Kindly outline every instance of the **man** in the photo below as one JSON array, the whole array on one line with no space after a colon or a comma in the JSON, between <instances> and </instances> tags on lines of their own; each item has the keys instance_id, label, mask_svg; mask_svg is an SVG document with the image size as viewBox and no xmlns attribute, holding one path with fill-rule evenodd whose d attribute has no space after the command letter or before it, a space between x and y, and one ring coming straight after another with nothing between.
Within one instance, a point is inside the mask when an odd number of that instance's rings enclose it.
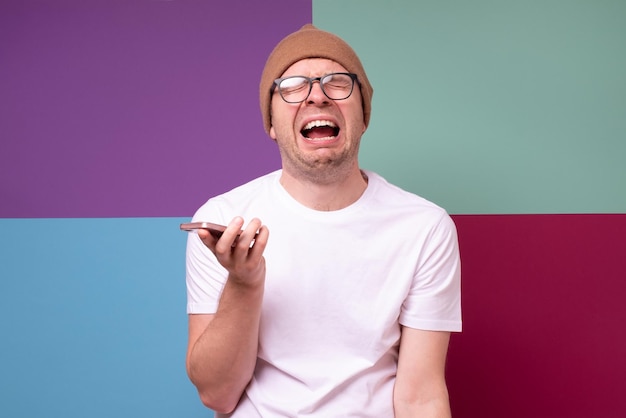
<instances>
[{"instance_id":1,"label":"man","mask_svg":"<svg viewBox=\"0 0 626 418\"><path fill-rule=\"evenodd\" d=\"M217 417L446 417L450 415L444 368L450 332L460 330L460 267L456 233L453 222L442 208L392 185L373 172L360 169L358 161L359 142L368 125L373 91L360 61L350 46L334 35L307 24L281 41L269 56L260 82L260 100L265 129L278 146L283 168L210 200L195 213L194 220L229 224L219 240L204 230L189 236L187 258L189 331L187 370L204 404L217 412Z\"/></svg>"}]
</instances>

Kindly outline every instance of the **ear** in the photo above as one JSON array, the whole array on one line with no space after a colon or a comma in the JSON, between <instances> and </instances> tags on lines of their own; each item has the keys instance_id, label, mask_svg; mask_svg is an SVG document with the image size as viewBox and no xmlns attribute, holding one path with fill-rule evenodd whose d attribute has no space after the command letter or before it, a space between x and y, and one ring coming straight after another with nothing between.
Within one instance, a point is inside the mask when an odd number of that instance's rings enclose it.
<instances>
[{"instance_id":1,"label":"ear","mask_svg":"<svg viewBox=\"0 0 626 418\"><path fill-rule=\"evenodd\" d=\"M274 140L276 140L276 135L275 130L273 126L273 124L270 128L269 133L270 137Z\"/></svg>"}]
</instances>

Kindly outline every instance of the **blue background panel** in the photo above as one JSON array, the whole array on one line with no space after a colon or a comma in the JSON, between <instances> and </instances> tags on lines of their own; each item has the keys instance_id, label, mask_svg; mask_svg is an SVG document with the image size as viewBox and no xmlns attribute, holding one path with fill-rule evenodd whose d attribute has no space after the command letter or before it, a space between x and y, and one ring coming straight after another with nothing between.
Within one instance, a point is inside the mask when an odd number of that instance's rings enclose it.
<instances>
[{"instance_id":1,"label":"blue background panel","mask_svg":"<svg viewBox=\"0 0 626 418\"><path fill-rule=\"evenodd\" d=\"M0 333L0 416L13 418L28 417L147 417L156 418L187 417L192 418L211 417L212 413L203 407L185 373L185 358L187 330L184 260L186 234L178 230L178 224L188 218L119 218L115 219L0 219Z\"/></svg>"}]
</instances>

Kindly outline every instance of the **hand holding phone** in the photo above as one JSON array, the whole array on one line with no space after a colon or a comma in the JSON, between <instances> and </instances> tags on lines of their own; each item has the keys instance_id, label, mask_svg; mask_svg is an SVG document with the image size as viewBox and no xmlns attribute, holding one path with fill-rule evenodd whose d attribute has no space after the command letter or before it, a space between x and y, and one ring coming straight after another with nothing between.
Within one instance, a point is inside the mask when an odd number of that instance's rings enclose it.
<instances>
[{"instance_id":1,"label":"hand holding phone","mask_svg":"<svg viewBox=\"0 0 626 418\"><path fill-rule=\"evenodd\" d=\"M235 217L228 226L221 225L208 222L193 222L180 224L180 229L189 232L202 231L199 235L203 243L216 257L218 262L230 273L229 280L241 281L241 283L249 283L259 281L264 278L265 268L263 254L268 241L269 231L258 218L253 218L245 229L242 229L245 221L240 217Z\"/></svg>"}]
</instances>

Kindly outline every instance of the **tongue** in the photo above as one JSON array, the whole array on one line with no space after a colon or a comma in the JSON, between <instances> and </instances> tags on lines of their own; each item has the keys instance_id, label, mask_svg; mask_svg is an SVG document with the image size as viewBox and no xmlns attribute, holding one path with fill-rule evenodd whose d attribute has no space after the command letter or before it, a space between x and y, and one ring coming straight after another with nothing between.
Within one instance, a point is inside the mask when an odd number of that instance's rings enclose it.
<instances>
[{"instance_id":1,"label":"tongue","mask_svg":"<svg viewBox=\"0 0 626 418\"><path fill-rule=\"evenodd\" d=\"M331 127L316 127L303 132L304 136L308 138L313 139L323 138L335 136L335 129Z\"/></svg>"}]
</instances>

